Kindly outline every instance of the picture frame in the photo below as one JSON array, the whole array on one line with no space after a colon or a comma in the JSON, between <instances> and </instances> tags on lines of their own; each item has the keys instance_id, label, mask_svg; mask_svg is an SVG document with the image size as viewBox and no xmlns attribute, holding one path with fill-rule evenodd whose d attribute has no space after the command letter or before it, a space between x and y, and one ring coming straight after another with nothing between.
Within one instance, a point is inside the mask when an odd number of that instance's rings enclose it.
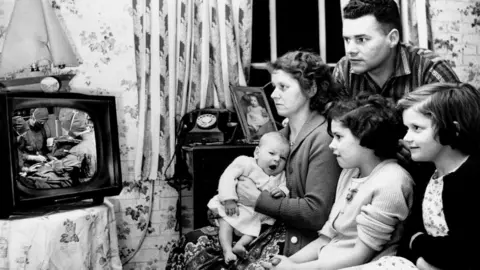
<instances>
[{"instance_id":1,"label":"picture frame","mask_svg":"<svg viewBox=\"0 0 480 270\"><path fill-rule=\"evenodd\" d=\"M239 120L247 143L257 143L262 135L271 131L277 131L277 127L266 95L262 87L232 86L230 87L232 99Z\"/></svg>"}]
</instances>

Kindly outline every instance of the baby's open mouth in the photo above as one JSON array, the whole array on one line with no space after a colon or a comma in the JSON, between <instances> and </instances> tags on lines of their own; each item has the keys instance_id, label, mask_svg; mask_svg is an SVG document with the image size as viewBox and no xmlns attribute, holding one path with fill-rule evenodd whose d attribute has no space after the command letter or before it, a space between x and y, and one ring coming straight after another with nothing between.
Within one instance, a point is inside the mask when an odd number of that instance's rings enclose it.
<instances>
[{"instance_id":1,"label":"baby's open mouth","mask_svg":"<svg viewBox=\"0 0 480 270\"><path fill-rule=\"evenodd\" d=\"M275 170L277 167L277 165L271 165L268 167L272 170Z\"/></svg>"}]
</instances>

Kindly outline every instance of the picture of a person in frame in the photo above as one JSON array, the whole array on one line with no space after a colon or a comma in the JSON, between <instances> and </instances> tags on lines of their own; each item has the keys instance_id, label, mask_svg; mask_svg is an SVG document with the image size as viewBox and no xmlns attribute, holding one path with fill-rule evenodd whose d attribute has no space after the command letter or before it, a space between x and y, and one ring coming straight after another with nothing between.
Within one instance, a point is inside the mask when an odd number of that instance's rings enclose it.
<instances>
[{"instance_id":1,"label":"picture of a person in frame","mask_svg":"<svg viewBox=\"0 0 480 270\"><path fill-rule=\"evenodd\" d=\"M260 127L267 123L270 119L269 120L268 114L265 108L259 104L258 98L255 95L251 94L247 94L247 100L249 97L250 103L247 107L246 118L247 118L247 122L249 126L254 132L258 131Z\"/></svg>"},{"instance_id":2,"label":"picture of a person in frame","mask_svg":"<svg viewBox=\"0 0 480 270\"><path fill-rule=\"evenodd\" d=\"M258 139L260 136L269 131L273 131L274 129L272 126L268 113L264 105L262 105L258 96L252 93L246 93L242 98L245 103L245 114L247 122L248 127L251 133L252 139Z\"/></svg>"}]
</instances>

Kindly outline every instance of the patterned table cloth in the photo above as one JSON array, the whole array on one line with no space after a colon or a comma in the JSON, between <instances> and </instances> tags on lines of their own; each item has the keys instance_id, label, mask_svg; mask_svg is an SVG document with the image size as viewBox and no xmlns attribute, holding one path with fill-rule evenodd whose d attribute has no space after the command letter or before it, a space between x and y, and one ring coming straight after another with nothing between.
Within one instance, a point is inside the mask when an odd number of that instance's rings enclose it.
<instances>
[{"instance_id":1,"label":"patterned table cloth","mask_svg":"<svg viewBox=\"0 0 480 270\"><path fill-rule=\"evenodd\" d=\"M0 270L13 269L17 270L32 269L58 270L123 269L119 256L115 217L113 205L106 199L103 205L71 210L31 218L4 220L0 220Z\"/></svg>"}]
</instances>

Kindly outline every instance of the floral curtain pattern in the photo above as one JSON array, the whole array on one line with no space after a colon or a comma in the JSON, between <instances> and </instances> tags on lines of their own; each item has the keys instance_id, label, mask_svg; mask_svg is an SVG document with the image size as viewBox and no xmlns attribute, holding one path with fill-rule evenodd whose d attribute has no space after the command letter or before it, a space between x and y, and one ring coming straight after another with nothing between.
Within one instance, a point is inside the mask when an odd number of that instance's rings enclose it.
<instances>
[{"instance_id":1,"label":"floral curtain pattern","mask_svg":"<svg viewBox=\"0 0 480 270\"><path fill-rule=\"evenodd\" d=\"M173 153L175 138L175 126L181 115L190 110L210 106L222 108L232 108L228 85L245 85L250 58L251 46L252 0L212 0L208 1L188 0L177 1L173 0L156 1L144 0L105 0L101 1L47 0L50 6L64 25L68 35L83 61L78 68L53 69L50 74L75 72L76 76L70 83L72 91L89 94L116 96L124 188L120 195L109 199L115 204L120 256L125 263L132 259L126 266L133 268L156 267L165 259L167 244L178 238L175 228L175 213L177 193L164 180L163 172ZM2 48L15 0L0 1L0 47Z\"/></svg>"},{"instance_id":2,"label":"floral curtain pattern","mask_svg":"<svg viewBox=\"0 0 480 270\"><path fill-rule=\"evenodd\" d=\"M151 157L141 163L137 153L136 173L143 164L144 177L147 170L149 179L156 179L155 171L161 171L174 153L175 146L175 124L185 112L198 108L211 107L234 109L229 92L229 85L246 85L244 68L250 64L251 24L251 0L237 1L235 8L230 0L215 1L171 0L156 1L142 0L133 0L135 27L135 51L137 66L137 79L140 83L140 96L145 95L140 104L140 123L144 123L144 119L149 119L149 124L145 124L146 135L142 143L140 135L138 145L144 144L143 156ZM156 132L151 132L156 125L151 120L155 118L160 129ZM136 178L143 178L137 174Z\"/></svg>"},{"instance_id":3,"label":"floral curtain pattern","mask_svg":"<svg viewBox=\"0 0 480 270\"><path fill-rule=\"evenodd\" d=\"M251 40L251 0L234 1L228 0L203 1L193 0L133 0L134 40L139 99L138 116L139 121L135 165L135 184L142 190L151 190L150 183L159 184L161 189L169 189L163 180L173 174L173 166L169 166L175 150L176 126L182 115L194 109L207 107L226 108L233 109L229 91L229 85L246 85L245 73L250 62ZM173 199L167 201L168 211L163 217L168 220L168 230L172 230L175 225ZM157 248L167 253L169 243L158 244ZM139 214L148 220L148 210L142 209ZM125 263L132 257L131 253L125 255ZM145 191L144 195L148 197L150 193Z\"/></svg>"}]
</instances>

